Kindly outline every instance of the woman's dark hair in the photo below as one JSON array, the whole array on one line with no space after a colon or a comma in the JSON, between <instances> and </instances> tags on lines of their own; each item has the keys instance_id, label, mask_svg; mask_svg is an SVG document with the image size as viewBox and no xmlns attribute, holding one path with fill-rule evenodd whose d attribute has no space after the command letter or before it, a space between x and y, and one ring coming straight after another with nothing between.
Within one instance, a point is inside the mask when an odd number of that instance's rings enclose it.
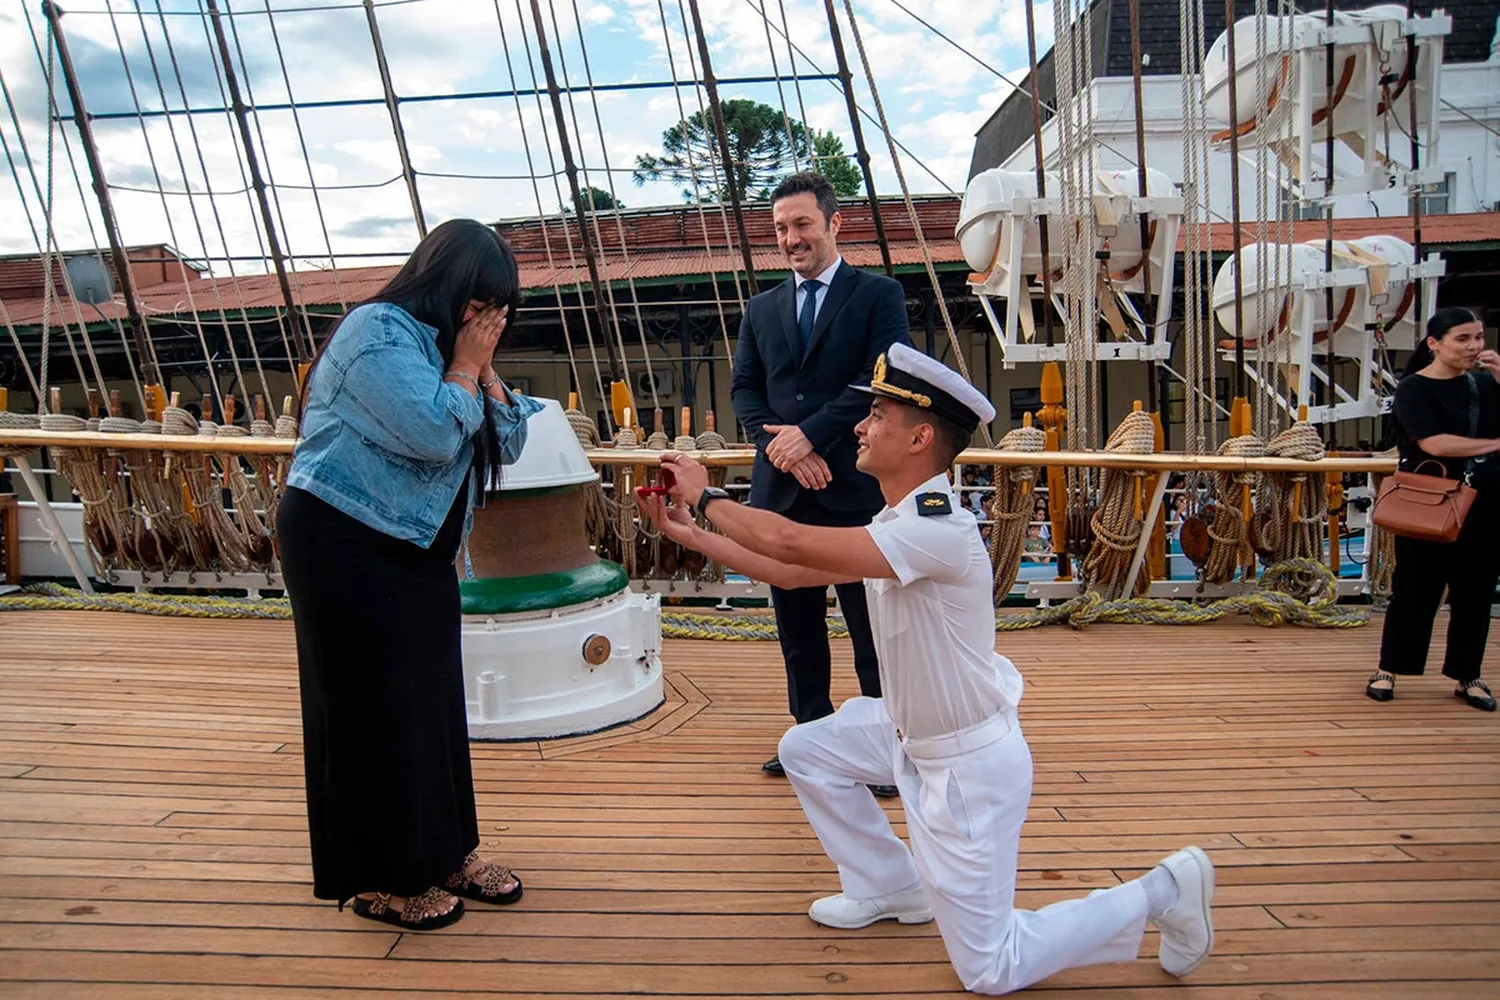
<instances>
[{"instance_id":1,"label":"woman's dark hair","mask_svg":"<svg viewBox=\"0 0 1500 1000\"><path fill-rule=\"evenodd\" d=\"M517 262L509 243L493 229L475 220L454 219L438 225L419 244L399 271L374 295L359 304L389 303L404 309L420 322L436 329L436 343L445 370L452 361L456 339L463 322L464 311L472 300L509 309L507 330L512 330L521 292ZM474 465L481 484L489 485L498 480L500 465L499 447L489 419L490 399L482 393L480 399L486 415L476 443ZM344 323L342 318L319 348L313 360L303 390L304 404L314 368Z\"/></svg>"},{"instance_id":2,"label":"woman's dark hair","mask_svg":"<svg viewBox=\"0 0 1500 1000\"><path fill-rule=\"evenodd\" d=\"M1405 376L1419 372L1431 364L1435 358L1434 353L1427 343L1428 338L1441 340L1455 327L1479 321L1474 312L1464 307L1445 307L1434 312L1433 316L1427 322L1425 335L1416 346L1415 350L1404 371Z\"/></svg>"}]
</instances>

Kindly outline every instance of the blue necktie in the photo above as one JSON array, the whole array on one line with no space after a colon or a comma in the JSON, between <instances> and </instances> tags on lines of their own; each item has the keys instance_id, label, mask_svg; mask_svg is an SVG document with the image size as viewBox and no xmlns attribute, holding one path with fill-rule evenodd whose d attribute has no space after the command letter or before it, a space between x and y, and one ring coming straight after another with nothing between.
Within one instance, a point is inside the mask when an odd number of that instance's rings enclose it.
<instances>
[{"instance_id":1,"label":"blue necktie","mask_svg":"<svg viewBox=\"0 0 1500 1000\"><path fill-rule=\"evenodd\" d=\"M817 292L822 286L822 282L816 279L808 279L801 286L805 296L800 312L798 321L802 353L806 355L814 324L817 306L816 297Z\"/></svg>"}]
</instances>

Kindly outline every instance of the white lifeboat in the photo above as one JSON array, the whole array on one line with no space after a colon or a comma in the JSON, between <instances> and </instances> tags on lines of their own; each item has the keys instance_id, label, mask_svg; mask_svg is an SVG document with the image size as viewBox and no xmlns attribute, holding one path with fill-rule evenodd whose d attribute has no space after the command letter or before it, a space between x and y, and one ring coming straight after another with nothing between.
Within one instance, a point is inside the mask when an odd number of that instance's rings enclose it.
<instances>
[{"instance_id":1,"label":"white lifeboat","mask_svg":"<svg viewBox=\"0 0 1500 1000\"><path fill-rule=\"evenodd\" d=\"M1109 199L1096 198L1096 224L1101 230L1113 225L1113 234L1108 237L1110 281L1115 290L1139 295L1145 291L1143 262L1149 257L1151 261L1151 291L1154 296L1162 292L1164 281L1171 277L1167 270L1175 265L1177 225L1167 225L1166 212L1148 213L1147 244L1143 248L1138 214L1130 207L1139 189L1138 171L1131 169L1101 172L1095 176L1098 194ZM1177 196L1176 185L1169 176L1149 166L1146 170L1146 197L1163 207ZM1170 246L1163 246L1163 241L1169 237L1173 240ZM1120 213L1112 220L1104 215L1114 212Z\"/></svg>"},{"instance_id":2,"label":"white lifeboat","mask_svg":"<svg viewBox=\"0 0 1500 1000\"><path fill-rule=\"evenodd\" d=\"M1212 292L1213 309L1220 326L1232 337L1236 334L1235 273L1239 268L1244 299L1238 313L1244 325L1244 347L1261 360L1283 362L1292 361L1296 353L1293 340L1310 332L1316 344L1325 343L1331 328L1338 332L1355 316L1355 302L1364 282L1335 290L1334 312L1330 323L1326 294L1308 294L1308 286L1327 269L1322 241L1293 244L1249 244L1223 264L1215 277ZM1362 266L1348 255L1335 252L1333 271L1348 271ZM1233 339L1220 341L1219 348L1231 351L1235 345ZM1298 308L1310 310L1305 323L1299 323Z\"/></svg>"},{"instance_id":3,"label":"white lifeboat","mask_svg":"<svg viewBox=\"0 0 1500 1000\"><path fill-rule=\"evenodd\" d=\"M1003 289L1008 272L1018 262L1002 258L1001 248L1011 246L1017 237L1021 237L1019 271L1025 275L1039 275L1043 270L1040 237L1041 225L1032 219L1031 203L1038 197L1035 172L1009 171L996 168L977 173L965 189L956 234L968 265L975 273L970 279L971 283L990 285ZM1057 215L1048 218L1049 254L1053 281L1062 277L1063 223ZM1049 194L1055 199L1061 189L1061 181L1055 173L1047 172L1045 177Z\"/></svg>"},{"instance_id":4,"label":"white lifeboat","mask_svg":"<svg viewBox=\"0 0 1500 1000\"><path fill-rule=\"evenodd\" d=\"M1411 244L1393 236L1379 235L1332 243L1331 261L1325 239L1295 244L1250 244L1226 261L1214 278L1211 303L1218 324L1233 337L1236 330L1235 275L1238 268L1243 296L1238 313L1242 324L1247 373L1262 382L1267 365L1285 366L1295 394L1281 400L1289 412L1312 398L1314 384L1330 385L1336 401L1309 408L1309 419L1316 421L1369 417L1386 411L1395 379L1388 352L1413 350L1420 329L1435 308L1436 280L1443 272L1442 261L1434 257L1420 263ZM1329 355L1355 364L1355 377L1335 380L1327 362ZM1226 354L1236 348L1234 339L1217 343Z\"/></svg>"},{"instance_id":5,"label":"white lifeboat","mask_svg":"<svg viewBox=\"0 0 1500 1000\"><path fill-rule=\"evenodd\" d=\"M1415 91L1416 126L1424 141L1424 157L1435 149L1436 113L1444 36L1451 29L1451 19L1442 12L1408 22L1404 5L1383 4L1362 10L1333 12L1333 86L1328 87L1325 13L1240 18L1232 28L1236 51L1234 121L1241 149L1269 145L1284 157L1289 119L1292 151L1289 161L1303 186L1315 179L1313 159L1321 160L1330 128L1335 139L1364 161L1366 178L1376 184L1381 153L1371 140L1387 129L1412 130L1411 97ZM1231 136L1228 45L1229 31L1223 32L1209 49L1202 68L1206 113L1220 126L1209 135L1212 142L1223 146ZM1416 63L1408 61L1406 35L1416 36ZM1388 153L1400 161L1409 147L1405 139Z\"/></svg>"}]
</instances>

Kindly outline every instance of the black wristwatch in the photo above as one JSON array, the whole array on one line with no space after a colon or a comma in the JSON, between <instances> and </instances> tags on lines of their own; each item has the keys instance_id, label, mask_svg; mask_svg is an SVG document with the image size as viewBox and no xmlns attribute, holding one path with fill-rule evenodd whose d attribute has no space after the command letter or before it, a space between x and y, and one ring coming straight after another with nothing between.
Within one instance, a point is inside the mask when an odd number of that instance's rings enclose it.
<instances>
[{"instance_id":1,"label":"black wristwatch","mask_svg":"<svg viewBox=\"0 0 1500 1000\"><path fill-rule=\"evenodd\" d=\"M706 509L709 503L714 500L725 499L732 500L732 496L728 491L718 487L709 486L701 491L700 498L695 507L696 512L700 516L706 517Z\"/></svg>"}]
</instances>

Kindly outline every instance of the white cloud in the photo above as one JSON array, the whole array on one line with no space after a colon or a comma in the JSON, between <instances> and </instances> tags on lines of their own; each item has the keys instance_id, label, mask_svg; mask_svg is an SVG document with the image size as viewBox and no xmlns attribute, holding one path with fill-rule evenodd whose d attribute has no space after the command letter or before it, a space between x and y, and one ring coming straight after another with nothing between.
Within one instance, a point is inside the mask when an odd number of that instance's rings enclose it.
<instances>
[{"instance_id":1,"label":"white cloud","mask_svg":"<svg viewBox=\"0 0 1500 1000\"><path fill-rule=\"evenodd\" d=\"M567 179L545 175L563 169L549 100L503 93L545 84L527 0L421 0L378 8L379 27L425 212L435 219L461 214L487 219L556 212ZM261 108L297 98L301 136L289 111L261 110L256 146L277 194L282 242L299 255L325 251L324 228L338 253L405 252L416 235L364 10L275 13L275 24L252 12L231 19L246 60L236 69ZM187 117L151 118L145 132L133 118L101 122L97 128L106 174L121 187L155 187L147 143L165 188L212 189L217 197L185 197L117 190L116 206L126 243L139 244L175 239L191 255L259 254L259 215L246 193L238 135L224 113ZM856 4L861 36L895 136L951 187L962 189L976 128L1005 97L1006 88L989 72L891 3ZM827 81L805 77L836 68L822 0L784 0L787 30L796 47L801 100L791 77L794 58L781 32L783 0L765 0L771 46L760 0L699 0L716 74L723 80L780 75L784 86L725 82L720 96L784 103L790 113L852 141L843 95ZM544 26L558 79L580 88L588 71L596 85L689 78L699 58L695 39L681 30L676 0L665 0L666 37L655 0L579 3L552 3ZM638 155L659 150L662 131L702 107L702 90L684 85L679 102L669 87L580 93L564 104L574 154L601 188L606 149L617 194L629 205L680 204L680 193L669 183L635 185L628 172ZM133 12L117 6L120 43L99 7L72 11L65 24L93 112L131 109L119 54L123 45L144 106L160 107L147 55L148 41L163 73L170 105L181 105L160 25L148 11L144 36ZM1021 0L902 0L906 7L992 66L1019 79L1027 61ZM20 0L0 0L0 64L22 108L24 133L39 171L45 171L44 85ZM193 106L212 107L221 99L207 39L197 18L165 18ZM61 244L74 249L104 238L85 175L80 195L58 146L53 213ZM874 121L861 119L878 187L886 195L899 191L883 137ZM836 5L860 105L873 114L874 104L842 2ZM0 252L32 252L36 246L25 224L0 227ZM905 176L916 194L942 188L904 153ZM0 215L8 220L25 218L13 183L0 187ZM1036 11L1043 52L1050 42L1051 7ZM19 138L7 119L0 125L17 156ZM40 219L41 203L29 194L28 207ZM22 164L22 188L31 189L30 175ZM472 92L499 96L453 99Z\"/></svg>"}]
</instances>

